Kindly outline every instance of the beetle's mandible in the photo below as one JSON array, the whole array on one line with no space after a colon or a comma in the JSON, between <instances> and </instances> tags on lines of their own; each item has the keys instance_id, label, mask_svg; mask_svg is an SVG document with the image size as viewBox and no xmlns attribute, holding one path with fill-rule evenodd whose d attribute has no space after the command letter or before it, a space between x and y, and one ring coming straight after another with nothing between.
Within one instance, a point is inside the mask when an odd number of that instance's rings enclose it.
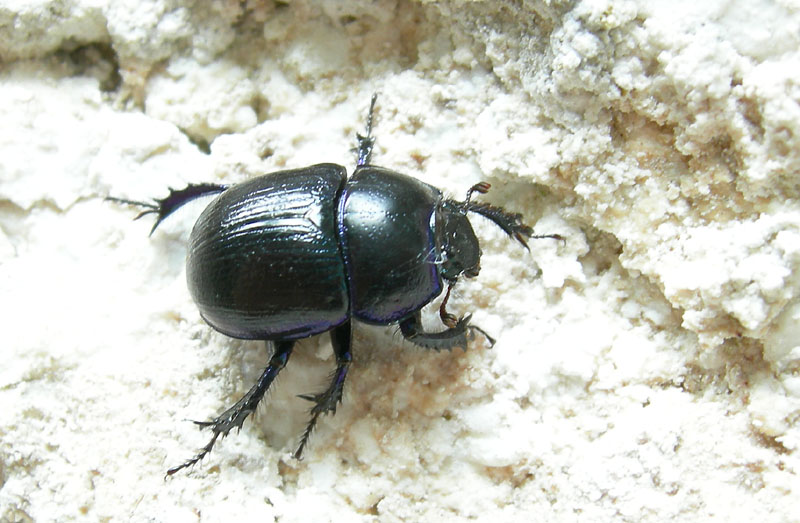
<instances>
[{"instance_id":1,"label":"beetle's mandible","mask_svg":"<svg viewBox=\"0 0 800 523\"><path fill-rule=\"evenodd\" d=\"M298 339L329 331L337 367L327 388L319 393L300 396L312 402L311 416L294 456L300 458L320 414L334 413L342 398L344 383L351 360L352 320L378 325L398 323L403 337L417 346L436 350L466 347L468 333L477 329L493 344L494 340L470 322L470 314L458 319L445 310L450 291L462 275L469 278L479 275L481 250L467 215L470 211L486 217L525 247L529 238L564 239L558 234L534 236L532 229L521 221L521 215L470 199L474 193L486 193L491 185L482 181L470 188L463 202L445 198L440 190L409 176L369 164L374 143L371 131L376 97L372 95L365 135L357 134L357 166L349 179L343 166L324 164L267 174L237 185L194 184L151 203L108 197L113 201L135 205L145 209L138 215L157 214L151 234L168 215L196 197L218 194L197 219L190 236L186 271L189 290L203 318L214 329L233 338L264 340L273 346L273 355L258 381L238 402L211 421L193 422L212 431L212 437L196 456L167 471L168 476L197 463L211 451L218 438L243 425L287 362ZM439 313L446 330L428 333L421 325L421 310L447 288Z\"/></svg>"}]
</instances>

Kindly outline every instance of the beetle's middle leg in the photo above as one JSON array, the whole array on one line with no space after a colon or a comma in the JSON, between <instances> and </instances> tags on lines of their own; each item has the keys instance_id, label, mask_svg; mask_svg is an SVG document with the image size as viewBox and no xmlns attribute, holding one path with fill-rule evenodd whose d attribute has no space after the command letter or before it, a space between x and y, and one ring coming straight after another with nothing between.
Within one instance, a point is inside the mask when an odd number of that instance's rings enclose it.
<instances>
[{"instance_id":1,"label":"beetle's middle leg","mask_svg":"<svg viewBox=\"0 0 800 523\"><path fill-rule=\"evenodd\" d=\"M167 471L167 476L171 476L182 469L193 465L204 458L212 449L220 435L224 438L234 428L241 429L243 422L253 412L276 377L286 364L292 351L295 341L276 341L274 353L258 381L244 396L231 407L211 421L193 421L202 428L210 427L213 432L212 438L197 455L178 466L171 468Z\"/></svg>"},{"instance_id":2,"label":"beetle's middle leg","mask_svg":"<svg viewBox=\"0 0 800 523\"><path fill-rule=\"evenodd\" d=\"M304 432L299 445L294 454L295 459L301 459L303 451L320 415L330 412L335 413L337 405L342 401L342 396L345 380L349 366L352 360L351 346L352 332L351 322L349 320L331 331L331 339L336 361L337 367L332 375L329 387L321 393L308 395L299 395L302 398L316 403L310 410L311 418Z\"/></svg>"}]
</instances>

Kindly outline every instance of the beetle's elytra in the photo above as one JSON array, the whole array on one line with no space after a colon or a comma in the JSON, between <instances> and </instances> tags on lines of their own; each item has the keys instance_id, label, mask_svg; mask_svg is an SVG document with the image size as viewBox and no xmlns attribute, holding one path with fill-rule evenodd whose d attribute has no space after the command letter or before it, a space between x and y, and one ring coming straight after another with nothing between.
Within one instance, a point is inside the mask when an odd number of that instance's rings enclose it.
<instances>
[{"instance_id":1,"label":"beetle's elytra","mask_svg":"<svg viewBox=\"0 0 800 523\"><path fill-rule=\"evenodd\" d=\"M329 331L337 366L328 388L320 393L300 396L314 403L309 422L294 455L299 459L320 414L334 413L341 400L347 371L352 358L351 343L352 319L379 325L399 323L403 337L418 346L436 350L466 347L468 331L484 331L470 324L470 315L458 319L446 311L447 298L460 276L478 276L481 250L466 213L473 212L488 218L527 248L526 238L563 238L558 235L535 236L519 215L488 204L470 201L474 192L487 193L490 184L483 182L472 186L463 202L445 198L440 190L411 177L369 164L374 141L371 131L376 96L372 97L365 136L358 135L357 167L349 179L343 166L324 164L267 174L234 186L210 184L190 185L152 203L115 198L108 199L145 208L137 218L150 213L158 215L151 232L171 213L196 197L218 194L201 214L191 233L187 261L187 284L204 320L213 328L233 338L264 340L273 346L273 355L258 381L238 402L211 421L194 423L212 429L212 438L196 456L168 470L167 476L198 462L210 452L219 436L241 427L288 360L296 340ZM439 312L446 329L440 332L426 332L421 325L421 309L442 293L446 284L447 291Z\"/></svg>"}]
</instances>

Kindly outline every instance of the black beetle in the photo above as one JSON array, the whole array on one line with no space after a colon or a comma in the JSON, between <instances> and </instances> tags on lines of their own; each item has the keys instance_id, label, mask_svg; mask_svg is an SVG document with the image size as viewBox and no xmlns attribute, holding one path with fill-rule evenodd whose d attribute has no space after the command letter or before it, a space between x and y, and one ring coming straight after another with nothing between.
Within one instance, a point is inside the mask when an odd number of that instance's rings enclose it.
<instances>
[{"instance_id":1,"label":"black beetle","mask_svg":"<svg viewBox=\"0 0 800 523\"><path fill-rule=\"evenodd\" d=\"M440 190L416 179L369 163L374 142L371 132L376 95L372 95L365 136L358 134L357 167L348 180L344 166L325 164L267 174L237 185L194 184L151 203L111 197L107 199L146 208L136 218L152 213L158 215L150 233L177 208L198 197L220 193L202 212L191 233L187 262L187 284L204 320L217 331L235 338L264 340L275 345L272 357L256 384L236 403L213 420L193 423L212 429L213 437L196 456L167 471L167 476L196 463L209 453L220 435L224 437L234 428L240 428L286 363L297 340L330 330L337 367L328 388L320 393L300 396L314 403L309 421L294 456L299 459L320 414L334 413L341 400L347 370L352 360L351 345L352 319L375 325L399 324L403 337L418 346L436 350L466 347L468 330L478 330L493 344L494 340L470 322L470 315L458 319L446 311L447 300L458 278L478 276L481 248L466 214L472 212L485 216L528 249L526 238L563 238L559 235L533 236L533 230L521 221L521 215L484 203L471 202L472 193L486 193L491 185L482 181L470 188L463 202L444 198ZM434 333L423 331L420 310L440 294L446 282L448 290L438 312L447 330Z\"/></svg>"}]
</instances>

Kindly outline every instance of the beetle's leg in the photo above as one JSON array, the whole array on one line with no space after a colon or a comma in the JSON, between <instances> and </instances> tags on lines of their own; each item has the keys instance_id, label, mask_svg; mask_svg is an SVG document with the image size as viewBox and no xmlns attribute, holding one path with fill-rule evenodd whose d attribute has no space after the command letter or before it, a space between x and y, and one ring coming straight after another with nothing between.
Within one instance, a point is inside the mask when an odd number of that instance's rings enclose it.
<instances>
[{"instance_id":1,"label":"beetle's leg","mask_svg":"<svg viewBox=\"0 0 800 523\"><path fill-rule=\"evenodd\" d=\"M565 241L564 237L558 234L540 235L533 235L533 229L522 222L522 218L521 214L508 212L505 209L485 203L471 201L472 194L476 192L482 194L486 194L492 186L488 182L482 181L472 186L468 191L464 203L448 200L455 205L459 206L468 211L477 213L491 220L503 230L508 235L519 242L529 251L526 239L536 239L547 238Z\"/></svg>"},{"instance_id":2,"label":"beetle's leg","mask_svg":"<svg viewBox=\"0 0 800 523\"><path fill-rule=\"evenodd\" d=\"M352 360L351 347L351 339L352 331L351 322L348 321L331 331L331 339L336 361L337 367L332 375L329 387L321 393L310 395L300 395L301 398L314 402L315 404L310 411L311 418L304 432L299 445L294 454L295 459L301 459L303 451L320 415L330 412L334 414L337 406L342 400L343 387L349 366Z\"/></svg>"},{"instance_id":3,"label":"beetle's leg","mask_svg":"<svg viewBox=\"0 0 800 523\"><path fill-rule=\"evenodd\" d=\"M445 349L450 350L454 347L461 347L466 350L467 346L467 331L476 330L484 335L492 346L495 340L489 336L480 328L469 324L472 315L468 315L458 320L454 325L443 331L434 333L424 331L421 321L421 314L418 310L416 313L400 322L400 328L404 338L416 345L426 348L437 350Z\"/></svg>"},{"instance_id":4,"label":"beetle's leg","mask_svg":"<svg viewBox=\"0 0 800 523\"><path fill-rule=\"evenodd\" d=\"M357 167L367 165L369 164L373 147L376 139L372 135L372 126L375 106L377 98L377 93L374 93L371 98L370 107L367 120L366 131L366 135L364 136L357 132L357 137L358 145L356 150L357 154Z\"/></svg>"},{"instance_id":5,"label":"beetle's leg","mask_svg":"<svg viewBox=\"0 0 800 523\"><path fill-rule=\"evenodd\" d=\"M156 214L157 218L150 232L151 235L162 221L176 210L190 201L206 195L222 192L229 187L225 185L213 184L189 184L186 188L179 190L169 189L170 192L168 196L162 199L156 199L152 202L146 202L131 200L109 196L104 199L111 201L137 206L145 209L133 219L137 219L149 214Z\"/></svg>"},{"instance_id":6,"label":"beetle's leg","mask_svg":"<svg viewBox=\"0 0 800 523\"><path fill-rule=\"evenodd\" d=\"M213 433L211 440L207 443L197 455L178 466L169 469L165 475L170 476L182 469L193 465L204 458L212 449L219 436L225 437L234 428L241 429L243 422L255 409L269 387L282 368L286 365L295 341L275 341L275 351L258 381L243 397L232 406L213 420L204 422L194 421L194 423L202 428L210 427Z\"/></svg>"},{"instance_id":7,"label":"beetle's leg","mask_svg":"<svg viewBox=\"0 0 800 523\"><path fill-rule=\"evenodd\" d=\"M451 291L454 286L454 283L449 283L447 289L446 294L440 306L439 311L440 319L444 325L450 328L454 328L457 324L458 320L457 317L450 313L446 311L446 306L449 300Z\"/></svg>"}]
</instances>

